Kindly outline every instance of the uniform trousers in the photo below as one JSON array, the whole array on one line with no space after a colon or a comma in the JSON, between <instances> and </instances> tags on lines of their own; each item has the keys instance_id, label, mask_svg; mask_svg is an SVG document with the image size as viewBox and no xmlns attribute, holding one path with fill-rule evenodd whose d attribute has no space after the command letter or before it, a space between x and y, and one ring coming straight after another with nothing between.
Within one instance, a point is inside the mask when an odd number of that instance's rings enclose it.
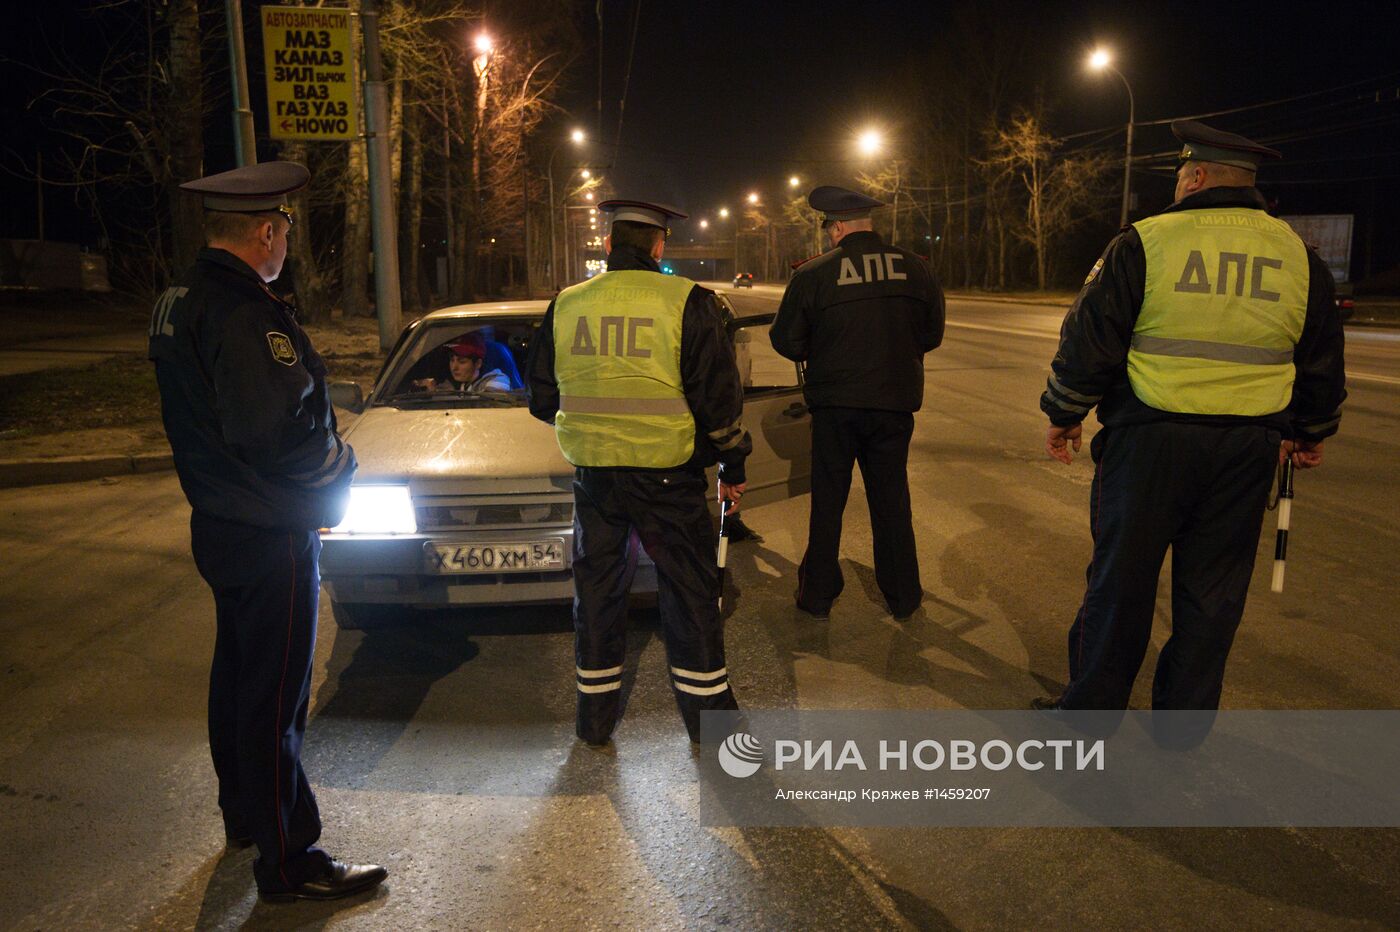
<instances>
[{"instance_id":1,"label":"uniform trousers","mask_svg":"<svg viewBox=\"0 0 1400 932\"><path fill-rule=\"evenodd\" d=\"M1059 701L1067 709L1125 710L1150 640L1159 574L1168 546L1172 552L1172 630L1157 663L1152 692L1153 709L1212 710L1218 708L1226 662L1243 610L1280 443L1280 433L1257 423L1222 426L1168 421L1102 429L1090 447L1097 466L1090 494L1090 517L1094 546L1084 599L1067 638L1071 681Z\"/></svg>"},{"instance_id":2,"label":"uniform trousers","mask_svg":"<svg viewBox=\"0 0 1400 932\"><path fill-rule=\"evenodd\" d=\"M286 891L319 874L329 863L329 856L314 846L322 830L317 804L299 760L308 714L319 592L319 534L315 531L276 531L226 521L195 512L191 519L192 548L197 566L215 597L217 632L211 671L208 716L210 743L226 830L231 837L251 837L259 849L253 872L262 892Z\"/></svg>"},{"instance_id":3,"label":"uniform trousers","mask_svg":"<svg viewBox=\"0 0 1400 932\"><path fill-rule=\"evenodd\" d=\"M808 545L799 570L798 605L804 609L823 615L844 588L844 578L838 562L843 516L849 494L853 465L859 463L866 491L873 537L876 581L892 614L899 618L915 612L923 598L914 533L907 475L908 452L914 423L913 413L823 406L812 411L812 482Z\"/></svg>"},{"instance_id":4,"label":"uniform trousers","mask_svg":"<svg viewBox=\"0 0 1400 932\"><path fill-rule=\"evenodd\" d=\"M700 468L664 471L577 468L573 489L575 502L573 560L577 695L577 735L593 745L607 741L622 713L621 694L629 590L637 563L633 534L655 564L658 580L658 607L674 695L691 741L700 740L700 711L738 709L728 683L724 652L722 621L718 612L719 578L716 560L716 539L707 507L708 481Z\"/></svg>"}]
</instances>

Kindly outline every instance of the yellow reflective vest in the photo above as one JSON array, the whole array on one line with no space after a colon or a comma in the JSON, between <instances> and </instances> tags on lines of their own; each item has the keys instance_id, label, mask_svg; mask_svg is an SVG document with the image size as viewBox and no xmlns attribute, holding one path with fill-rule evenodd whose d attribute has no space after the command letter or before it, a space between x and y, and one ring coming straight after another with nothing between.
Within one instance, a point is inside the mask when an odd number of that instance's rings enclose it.
<instances>
[{"instance_id":1,"label":"yellow reflective vest","mask_svg":"<svg viewBox=\"0 0 1400 932\"><path fill-rule=\"evenodd\" d=\"M1143 304L1135 326L1128 355L1128 376L1133 391L1144 404L1170 412L1216 415L1264 416L1284 410L1290 401L1295 372L1292 356L1304 325L1309 285L1309 265L1305 245L1287 224L1254 208L1180 210L1135 222L1147 261Z\"/></svg>"},{"instance_id":2,"label":"yellow reflective vest","mask_svg":"<svg viewBox=\"0 0 1400 932\"><path fill-rule=\"evenodd\" d=\"M665 469L680 466L692 457L695 439L695 422L684 395L680 362L684 305L695 283L687 279L643 270L609 271L561 292L555 302L553 322L554 370L560 397L555 423L557 440L566 459L575 466Z\"/></svg>"}]
</instances>

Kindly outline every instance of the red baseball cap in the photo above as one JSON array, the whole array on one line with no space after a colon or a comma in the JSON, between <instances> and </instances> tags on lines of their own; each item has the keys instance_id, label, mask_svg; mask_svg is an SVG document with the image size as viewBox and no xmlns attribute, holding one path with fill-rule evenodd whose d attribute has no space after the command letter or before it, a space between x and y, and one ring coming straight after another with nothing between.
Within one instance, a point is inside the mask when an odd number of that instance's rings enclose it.
<instances>
[{"instance_id":1,"label":"red baseball cap","mask_svg":"<svg viewBox=\"0 0 1400 932\"><path fill-rule=\"evenodd\" d=\"M486 349L484 337L475 332L464 335L445 345L453 354L460 357L473 357L479 359L484 359Z\"/></svg>"}]
</instances>

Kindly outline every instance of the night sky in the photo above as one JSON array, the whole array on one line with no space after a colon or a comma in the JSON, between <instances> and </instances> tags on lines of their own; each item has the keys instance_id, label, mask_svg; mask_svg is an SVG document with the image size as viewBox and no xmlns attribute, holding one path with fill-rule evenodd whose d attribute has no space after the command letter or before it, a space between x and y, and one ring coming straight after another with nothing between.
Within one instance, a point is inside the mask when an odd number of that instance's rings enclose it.
<instances>
[{"instance_id":1,"label":"night sky","mask_svg":"<svg viewBox=\"0 0 1400 932\"><path fill-rule=\"evenodd\" d=\"M642 0L620 144L613 148L635 12L635 0L604 0L602 42L604 109L600 125L594 102L599 74L594 3L583 0L576 15L587 47L571 72L563 117L543 131L557 134L578 123L591 134L587 163L603 167L615 191L669 201L704 216L753 189L782 194L790 173L810 184L850 182L856 168L850 143L857 128L879 124L896 148L919 106L910 78L941 37L976 55L976 40L957 31L957 3L831 2L666 2ZM1083 64L1089 49L1101 43L1114 49L1116 63L1133 85L1140 123L1310 95L1298 101L1216 117L1210 123L1276 143L1289 161L1260 178L1283 212L1369 212L1381 238L1394 240L1400 219L1400 1L1295 5L1247 2L1083 3L986 3L1009 28L1030 27L1036 42L1024 59L1025 81L1043 87L1054 131L1120 150L1127 98L1116 78L1089 74ZM34 151L54 143L25 104L44 84L15 63L48 64L54 54L97 55L103 44L73 11L86 4L54 1L11 9L3 39L5 85L0 97L9 138L0 144L4 200L0 236L34 236L34 186L20 177L32 170ZM90 239L64 191L48 193L51 238ZM224 112L218 112L206 132L209 171L232 167ZM1166 126L1139 126L1138 152L1166 152L1174 147ZM1141 176L1142 213L1165 205L1171 185ZM255 23L256 0L244 0L248 23Z\"/></svg>"},{"instance_id":2,"label":"night sky","mask_svg":"<svg viewBox=\"0 0 1400 932\"><path fill-rule=\"evenodd\" d=\"M872 2L719 3L643 4L618 159L611 177L619 189L670 200L699 214L736 201L754 186L777 191L792 172L814 183L843 183L854 175L851 138L865 124L880 124L896 146L901 128L896 115L914 108L907 78L910 64L930 55L931 38L949 33L956 4ZM1068 135L1126 123L1128 98L1116 77L1090 74L1083 65L1089 50L1102 43L1111 48L1136 97L1137 121L1162 120L1272 101L1359 82L1390 91L1389 106L1338 102L1342 94L1212 118L1218 127L1278 141L1286 157L1308 160L1305 178L1389 176L1391 193L1400 170L1400 2L1291 5L1249 2L1193 3L1002 3L1008 18L1028 22L1040 40L1026 62L1051 104L1054 131ZM605 2L604 39L605 87L615 106L605 109L605 129L616 130L615 101L621 90L633 10L630 1ZM1167 126L1138 127L1137 152L1165 152L1176 147ZM1171 185L1143 179L1143 210L1166 205ZM1318 212L1327 206L1289 186L1275 195ZM595 106L588 92L574 103L590 129ZM1336 127L1384 117L1388 122L1336 133ZM1102 142L1116 151L1124 143L1121 131Z\"/></svg>"}]
</instances>

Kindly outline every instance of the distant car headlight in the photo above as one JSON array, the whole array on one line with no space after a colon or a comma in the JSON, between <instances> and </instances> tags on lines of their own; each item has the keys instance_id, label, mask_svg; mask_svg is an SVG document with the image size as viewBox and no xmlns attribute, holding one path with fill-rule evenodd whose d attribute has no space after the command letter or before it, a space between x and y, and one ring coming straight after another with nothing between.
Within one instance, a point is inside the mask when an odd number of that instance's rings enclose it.
<instances>
[{"instance_id":1,"label":"distant car headlight","mask_svg":"<svg viewBox=\"0 0 1400 932\"><path fill-rule=\"evenodd\" d=\"M351 485L349 502L343 522L331 529L331 533L366 534L411 534L417 532L416 519L408 487L395 485Z\"/></svg>"}]
</instances>

